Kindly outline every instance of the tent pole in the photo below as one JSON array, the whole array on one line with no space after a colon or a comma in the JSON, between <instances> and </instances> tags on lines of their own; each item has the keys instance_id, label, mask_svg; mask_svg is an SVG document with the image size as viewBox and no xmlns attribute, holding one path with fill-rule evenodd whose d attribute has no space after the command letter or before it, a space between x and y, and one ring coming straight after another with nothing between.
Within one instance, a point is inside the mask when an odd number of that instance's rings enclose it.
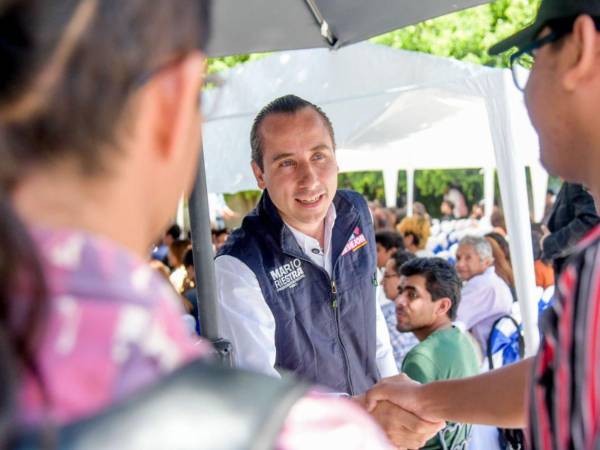
<instances>
[{"instance_id":1,"label":"tent pole","mask_svg":"<svg viewBox=\"0 0 600 450\"><path fill-rule=\"evenodd\" d=\"M548 174L538 161L530 166L531 179L533 199L533 220L538 223L542 221L544 216L546 194L548 187Z\"/></svg>"},{"instance_id":2,"label":"tent pole","mask_svg":"<svg viewBox=\"0 0 600 450\"><path fill-rule=\"evenodd\" d=\"M525 343L525 356L532 356L536 354L539 344L538 317L538 298L536 298L536 289L528 203L527 195L523 195L527 190L525 167L520 158L520 153L515 151L510 117L505 99L508 83L513 83L509 73L500 73L487 77L486 86L501 86L501 92L496 91L493 95L489 91L485 97L490 119L491 128L504 213L508 230L511 259L515 276L516 289L523 323Z\"/></svg>"},{"instance_id":3,"label":"tent pole","mask_svg":"<svg viewBox=\"0 0 600 450\"><path fill-rule=\"evenodd\" d=\"M398 183L398 169L385 169L383 172L386 208L391 208L396 206L397 191Z\"/></svg>"},{"instance_id":4,"label":"tent pole","mask_svg":"<svg viewBox=\"0 0 600 450\"><path fill-rule=\"evenodd\" d=\"M219 337L217 301L214 262L214 256L212 248L212 239L211 235L204 158L204 153L201 149L198 165L197 175L194 188L190 197L189 206L196 284L199 318L202 335L213 343L223 363L232 366L231 351L231 344Z\"/></svg>"},{"instance_id":5,"label":"tent pole","mask_svg":"<svg viewBox=\"0 0 600 450\"><path fill-rule=\"evenodd\" d=\"M185 235L185 231L187 231L185 225L185 209L184 207L185 203L185 199L183 195L182 196L179 201L177 209L176 218L176 222L180 227L183 232L183 235Z\"/></svg>"},{"instance_id":6,"label":"tent pole","mask_svg":"<svg viewBox=\"0 0 600 450\"><path fill-rule=\"evenodd\" d=\"M484 170L484 216L487 222L490 222L494 204L494 197L495 193L494 178L495 171L493 167L486 167Z\"/></svg>"}]
</instances>

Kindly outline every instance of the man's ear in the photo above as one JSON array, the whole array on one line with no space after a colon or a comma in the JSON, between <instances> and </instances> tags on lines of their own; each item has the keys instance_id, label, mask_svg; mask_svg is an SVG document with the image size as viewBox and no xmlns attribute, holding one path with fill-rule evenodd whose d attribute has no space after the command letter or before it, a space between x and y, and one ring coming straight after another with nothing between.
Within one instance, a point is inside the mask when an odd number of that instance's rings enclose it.
<instances>
[{"instance_id":1,"label":"man's ear","mask_svg":"<svg viewBox=\"0 0 600 450\"><path fill-rule=\"evenodd\" d=\"M435 301L437 308L435 312L437 316L447 315L452 306L452 302L449 298L445 297Z\"/></svg>"},{"instance_id":2,"label":"man's ear","mask_svg":"<svg viewBox=\"0 0 600 450\"><path fill-rule=\"evenodd\" d=\"M264 178L264 173L255 161L252 161L251 164L252 169L258 185L259 189L263 190L267 187L266 186Z\"/></svg>"},{"instance_id":3,"label":"man's ear","mask_svg":"<svg viewBox=\"0 0 600 450\"><path fill-rule=\"evenodd\" d=\"M191 136L198 136L201 122L199 98L205 61L203 56L199 52L188 55L159 71L144 88L145 92L143 106L149 108L145 124L153 130L150 139L160 158L170 159L178 152L184 150L191 140Z\"/></svg>"},{"instance_id":4,"label":"man's ear","mask_svg":"<svg viewBox=\"0 0 600 450\"><path fill-rule=\"evenodd\" d=\"M600 40L593 20L590 16L582 15L575 20L573 27L573 31L569 36L569 40L564 44L572 46L574 50L571 54L569 61L569 65L562 79L563 86L568 91L573 91L583 82L587 81L598 74L598 67L600 60Z\"/></svg>"}]
</instances>

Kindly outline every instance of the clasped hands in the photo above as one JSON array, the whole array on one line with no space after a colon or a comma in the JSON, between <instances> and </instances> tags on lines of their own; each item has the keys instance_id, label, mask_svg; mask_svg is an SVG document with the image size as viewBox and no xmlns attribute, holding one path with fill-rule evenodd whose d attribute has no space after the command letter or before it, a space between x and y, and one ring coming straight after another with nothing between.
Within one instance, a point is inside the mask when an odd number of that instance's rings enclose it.
<instances>
[{"instance_id":1,"label":"clasped hands","mask_svg":"<svg viewBox=\"0 0 600 450\"><path fill-rule=\"evenodd\" d=\"M436 417L428 416L421 406L420 395L423 386L402 374L381 380L378 384L361 396L355 398L372 416L386 433L391 442L400 449L417 449L424 446L426 442L445 426L445 422Z\"/></svg>"}]
</instances>

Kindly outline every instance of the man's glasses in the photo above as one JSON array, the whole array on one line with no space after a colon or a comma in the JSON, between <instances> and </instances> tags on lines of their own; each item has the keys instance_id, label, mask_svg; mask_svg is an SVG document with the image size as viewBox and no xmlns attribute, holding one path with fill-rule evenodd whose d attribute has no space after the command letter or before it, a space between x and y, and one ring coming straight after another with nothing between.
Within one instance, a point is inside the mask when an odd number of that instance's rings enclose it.
<instances>
[{"instance_id":1,"label":"man's glasses","mask_svg":"<svg viewBox=\"0 0 600 450\"><path fill-rule=\"evenodd\" d=\"M545 45L555 42L567 34L568 34L568 31L560 30L562 31L555 31L541 38L535 40L515 53L510 57L510 64L514 83L519 90L524 91L529 77L530 72L534 64L536 51Z\"/></svg>"},{"instance_id":2,"label":"man's glasses","mask_svg":"<svg viewBox=\"0 0 600 450\"><path fill-rule=\"evenodd\" d=\"M557 41L568 34L572 32L576 16L549 21L546 25L553 31L549 34L535 40L528 45L514 53L510 58L510 64L514 82L518 89L524 91L532 68L535 61L536 52L543 46ZM593 17L597 30L600 30L600 17Z\"/></svg>"}]
</instances>

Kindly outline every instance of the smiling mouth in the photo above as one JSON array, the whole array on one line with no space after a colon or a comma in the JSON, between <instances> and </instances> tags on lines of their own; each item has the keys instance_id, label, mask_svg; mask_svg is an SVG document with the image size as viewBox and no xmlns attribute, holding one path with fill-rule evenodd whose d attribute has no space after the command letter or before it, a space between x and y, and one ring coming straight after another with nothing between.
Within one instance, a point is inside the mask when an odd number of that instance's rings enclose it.
<instances>
[{"instance_id":1,"label":"smiling mouth","mask_svg":"<svg viewBox=\"0 0 600 450\"><path fill-rule=\"evenodd\" d=\"M316 205L323 198L325 194L320 194L315 196L303 199L296 199L296 201L303 205L308 206Z\"/></svg>"}]
</instances>

